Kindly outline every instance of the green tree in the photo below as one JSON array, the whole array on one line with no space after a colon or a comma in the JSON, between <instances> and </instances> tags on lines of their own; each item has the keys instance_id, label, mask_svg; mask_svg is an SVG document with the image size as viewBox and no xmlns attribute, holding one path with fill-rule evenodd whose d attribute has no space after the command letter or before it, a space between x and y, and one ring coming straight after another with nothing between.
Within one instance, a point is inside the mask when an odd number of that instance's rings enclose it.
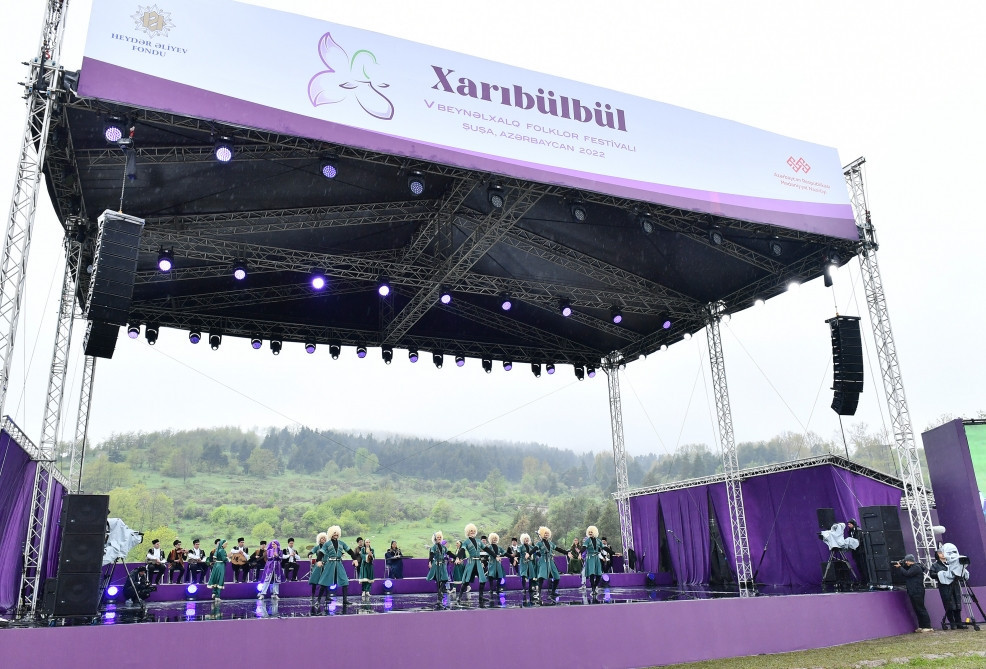
<instances>
[{"instance_id":1,"label":"green tree","mask_svg":"<svg viewBox=\"0 0 986 669\"><path fill-rule=\"evenodd\" d=\"M276 455L268 450L260 448L255 448L251 453L246 462L247 468L250 474L259 478L265 478L269 476L273 476L279 474L279 464Z\"/></svg>"},{"instance_id":2,"label":"green tree","mask_svg":"<svg viewBox=\"0 0 986 669\"><path fill-rule=\"evenodd\" d=\"M178 538L178 532L168 525L160 525L145 533L142 543L131 549L126 558L126 562L145 562L147 551L152 548L152 540L159 539L162 550L167 554L171 547L174 540Z\"/></svg>"},{"instance_id":3,"label":"green tree","mask_svg":"<svg viewBox=\"0 0 986 669\"><path fill-rule=\"evenodd\" d=\"M447 523L451 519L454 508L446 499L439 499L432 508L430 514L431 519L435 522L441 524Z\"/></svg>"},{"instance_id":4,"label":"green tree","mask_svg":"<svg viewBox=\"0 0 986 669\"><path fill-rule=\"evenodd\" d=\"M130 527L138 531L146 531L146 528L165 526L172 524L175 518L174 509L174 501L163 492L148 489L142 484L138 484L130 488L117 488L110 491L110 517L119 517Z\"/></svg>"},{"instance_id":5,"label":"green tree","mask_svg":"<svg viewBox=\"0 0 986 669\"><path fill-rule=\"evenodd\" d=\"M506 489L506 482L504 477L498 468L494 467L489 473L483 485L484 491L489 495L492 505L494 511L498 510L498 503L501 499Z\"/></svg>"},{"instance_id":6,"label":"green tree","mask_svg":"<svg viewBox=\"0 0 986 669\"><path fill-rule=\"evenodd\" d=\"M123 462L115 463L105 456L87 459L83 473L82 486L87 492L98 493L105 493L115 488L125 488L130 486L134 478L130 467Z\"/></svg>"},{"instance_id":7,"label":"green tree","mask_svg":"<svg viewBox=\"0 0 986 669\"><path fill-rule=\"evenodd\" d=\"M275 532L273 527L268 522L264 521L254 525L251 531L252 538L257 542L264 540L269 542L274 536Z\"/></svg>"}]
</instances>

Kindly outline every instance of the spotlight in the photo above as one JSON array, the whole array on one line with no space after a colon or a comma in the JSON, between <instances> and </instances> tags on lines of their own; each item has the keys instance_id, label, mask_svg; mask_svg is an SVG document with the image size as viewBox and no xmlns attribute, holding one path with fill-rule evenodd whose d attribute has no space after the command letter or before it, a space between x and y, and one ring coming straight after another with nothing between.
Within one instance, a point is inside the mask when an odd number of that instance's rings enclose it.
<instances>
[{"instance_id":1,"label":"spotlight","mask_svg":"<svg viewBox=\"0 0 986 669\"><path fill-rule=\"evenodd\" d=\"M672 326L672 320L669 314L662 314L659 319L661 328L665 330L669 330Z\"/></svg>"},{"instance_id":2,"label":"spotlight","mask_svg":"<svg viewBox=\"0 0 986 669\"><path fill-rule=\"evenodd\" d=\"M119 592L119 588L116 586L109 586L106 591L106 595L109 597L115 597Z\"/></svg>"},{"instance_id":3,"label":"spotlight","mask_svg":"<svg viewBox=\"0 0 986 669\"><path fill-rule=\"evenodd\" d=\"M391 364L393 357L393 348L390 346L382 346L381 349L382 358L387 365Z\"/></svg>"},{"instance_id":4,"label":"spotlight","mask_svg":"<svg viewBox=\"0 0 986 669\"><path fill-rule=\"evenodd\" d=\"M367 347L360 345L362 346L357 346L356 352L359 359L365 358L367 354Z\"/></svg>"},{"instance_id":5,"label":"spotlight","mask_svg":"<svg viewBox=\"0 0 986 669\"><path fill-rule=\"evenodd\" d=\"M482 368L487 374L491 373L492 369L492 360L487 358L482 358Z\"/></svg>"},{"instance_id":6,"label":"spotlight","mask_svg":"<svg viewBox=\"0 0 986 669\"><path fill-rule=\"evenodd\" d=\"M440 352L433 352L433 362L437 369L441 369L443 364L443 354Z\"/></svg>"},{"instance_id":7,"label":"spotlight","mask_svg":"<svg viewBox=\"0 0 986 669\"><path fill-rule=\"evenodd\" d=\"M572 217L575 222L582 223L587 220L587 210L582 202L577 201L572 203L571 210Z\"/></svg>"},{"instance_id":8,"label":"spotlight","mask_svg":"<svg viewBox=\"0 0 986 669\"><path fill-rule=\"evenodd\" d=\"M384 590L387 594L388 593L393 589L393 585L394 585L392 580L388 578L384 580L383 584Z\"/></svg>"},{"instance_id":9,"label":"spotlight","mask_svg":"<svg viewBox=\"0 0 986 669\"><path fill-rule=\"evenodd\" d=\"M668 347L667 344L662 344L659 350L662 351L666 351Z\"/></svg>"},{"instance_id":10,"label":"spotlight","mask_svg":"<svg viewBox=\"0 0 986 669\"><path fill-rule=\"evenodd\" d=\"M592 366L587 366L586 369L586 373L589 378L594 378L596 375L596 371L594 367Z\"/></svg>"},{"instance_id":11,"label":"spotlight","mask_svg":"<svg viewBox=\"0 0 986 669\"><path fill-rule=\"evenodd\" d=\"M107 143L112 144L117 144L123 138L125 127L123 120L117 117L108 117L104 122L103 126L104 138Z\"/></svg>"},{"instance_id":12,"label":"spotlight","mask_svg":"<svg viewBox=\"0 0 986 669\"><path fill-rule=\"evenodd\" d=\"M305 344L305 351L309 354L313 354L316 349L316 343L313 341L307 341Z\"/></svg>"},{"instance_id":13,"label":"spotlight","mask_svg":"<svg viewBox=\"0 0 986 669\"><path fill-rule=\"evenodd\" d=\"M322 161L320 168L321 174L327 179L333 179L337 176L338 172L337 166L334 161L326 159Z\"/></svg>"},{"instance_id":14,"label":"spotlight","mask_svg":"<svg viewBox=\"0 0 986 669\"><path fill-rule=\"evenodd\" d=\"M614 324L618 324L622 322L623 318L621 309L617 306L613 306L611 309L611 319Z\"/></svg>"},{"instance_id":15,"label":"spotlight","mask_svg":"<svg viewBox=\"0 0 986 669\"><path fill-rule=\"evenodd\" d=\"M571 316L573 310L570 301L567 299L563 299L560 301L559 308L560 313L563 317L567 317Z\"/></svg>"},{"instance_id":16,"label":"spotlight","mask_svg":"<svg viewBox=\"0 0 986 669\"><path fill-rule=\"evenodd\" d=\"M709 233L709 239L712 244L716 246L721 246L724 242L724 238L722 232L717 228L713 228Z\"/></svg>"},{"instance_id":17,"label":"spotlight","mask_svg":"<svg viewBox=\"0 0 986 669\"><path fill-rule=\"evenodd\" d=\"M579 365L574 365L574 371L576 378L581 382L584 378L585 371L583 366Z\"/></svg>"},{"instance_id":18,"label":"spotlight","mask_svg":"<svg viewBox=\"0 0 986 669\"><path fill-rule=\"evenodd\" d=\"M771 241L769 244L769 249L771 254L776 257L780 257L783 253L783 247L779 242L775 241Z\"/></svg>"},{"instance_id":19,"label":"spotlight","mask_svg":"<svg viewBox=\"0 0 986 669\"><path fill-rule=\"evenodd\" d=\"M509 296L505 295L501 297L501 309L505 311L509 311L512 307L512 302Z\"/></svg>"},{"instance_id":20,"label":"spotlight","mask_svg":"<svg viewBox=\"0 0 986 669\"><path fill-rule=\"evenodd\" d=\"M555 365L552 363L548 363L545 368L548 375L553 375L555 372Z\"/></svg>"},{"instance_id":21,"label":"spotlight","mask_svg":"<svg viewBox=\"0 0 986 669\"><path fill-rule=\"evenodd\" d=\"M159 270L165 273L170 272L173 267L173 252L170 250L160 249L157 265Z\"/></svg>"},{"instance_id":22,"label":"spotlight","mask_svg":"<svg viewBox=\"0 0 986 669\"><path fill-rule=\"evenodd\" d=\"M792 291L796 290L798 289L800 284L796 281L791 281L787 286L787 290Z\"/></svg>"},{"instance_id":23,"label":"spotlight","mask_svg":"<svg viewBox=\"0 0 986 669\"><path fill-rule=\"evenodd\" d=\"M270 339L270 348L274 356L275 355L279 355L282 349L282 341L278 339Z\"/></svg>"},{"instance_id":24,"label":"spotlight","mask_svg":"<svg viewBox=\"0 0 986 669\"><path fill-rule=\"evenodd\" d=\"M138 338L140 333L140 328L139 324L130 324L128 327L128 337L132 339Z\"/></svg>"},{"instance_id":25,"label":"spotlight","mask_svg":"<svg viewBox=\"0 0 986 669\"><path fill-rule=\"evenodd\" d=\"M235 261L233 269L233 276L235 280L241 281L245 279L247 275L246 263L242 261Z\"/></svg>"},{"instance_id":26,"label":"spotlight","mask_svg":"<svg viewBox=\"0 0 986 669\"><path fill-rule=\"evenodd\" d=\"M416 197L422 195L426 186L423 174L419 171L411 171L411 174L408 179L407 184L408 188L412 195Z\"/></svg>"},{"instance_id":27,"label":"spotlight","mask_svg":"<svg viewBox=\"0 0 986 669\"><path fill-rule=\"evenodd\" d=\"M338 358L341 352L341 345L338 343L330 343L329 347L329 351L330 355L334 360Z\"/></svg>"},{"instance_id":28,"label":"spotlight","mask_svg":"<svg viewBox=\"0 0 986 669\"><path fill-rule=\"evenodd\" d=\"M439 299L442 304L446 305L450 304L452 300L452 296L450 292L447 288L442 288Z\"/></svg>"},{"instance_id":29,"label":"spotlight","mask_svg":"<svg viewBox=\"0 0 986 669\"><path fill-rule=\"evenodd\" d=\"M201 333L198 329L190 331L188 336L190 343L194 344L198 344L201 340Z\"/></svg>"},{"instance_id":30,"label":"spotlight","mask_svg":"<svg viewBox=\"0 0 986 669\"><path fill-rule=\"evenodd\" d=\"M189 595L194 595L197 593L198 589L197 585L193 583L188 585L186 589L186 593Z\"/></svg>"},{"instance_id":31,"label":"spotlight","mask_svg":"<svg viewBox=\"0 0 986 669\"><path fill-rule=\"evenodd\" d=\"M754 300L754 306L756 307L760 307L764 306L765 302L762 298L758 298Z\"/></svg>"},{"instance_id":32,"label":"spotlight","mask_svg":"<svg viewBox=\"0 0 986 669\"><path fill-rule=\"evenodd\" d=\"M505 205L505 191L503 187L499 185L493 185L488 188L487 194L490 205L495 209L503 209Z\"/></svg>"},{"instance_id":33,"label":"spotlight","mask_svg":"<svg viewBox=\"0 0 986 669\"><path fill-rule=\"evenodd\" d=\"M389 281L386 277L381 277L378 282L377 293L382 297L386 297L390 295L391 291L391 287Z\"/></svg>"},{"instance_id":34,"label":"spotlight","mask_svg":"<svg viewBox=\"0 0 986 669\"><path fill-rule=\"evenodd\" d=\"M326 278L324 274L318 271L311 273L310 283L313 290L320 291L326 288L327 282Z\"/></svg>"},{"instance_id":35,"label":"spotlight","mask_svg":"<svg viewBox=\"0 0 986 669\"><path fill-rule=\"evenodd\" d=\"M216 139L214 146L214 157L221 163L228 163L234 158L234 151L233 142L231 138L227 136L221 136Z\"/></svg>"},{"instance_id":36,"label":"spotlight","mask_svg":"<svg viewBox=\"0 0 986 669\"><path fill-rule=\"evenodd\" d=\"M145 337L149 345L154 345L158 338L158 331L159 329L157 325L148 324L145 328Z\"/></svg>"},{"instance_id":37,"label":"spotlight","mask_svg":"<svg viewBox=\"0 0 986 669\"><path fill-rule=\"evenodd\" d=\"M531 367L533 375L537 378L540 378L541 374L541 365L538 363L531 363Z\"/></svg>"},{"instance_id":38,"label":"spotlight","mask_svg":"<svg viewBox=\"0 0 986 669\"><path fill-rule=\"evenodd\" d=\"M460 355L456 355L455 358L455 362L457 367L463 367L465 363L465 359L464 356Z\"/></svg>"},{"instance_id":39,"label":"spotlight","mask_svg":"<svg viewBox=\"0 0 986 669\"><path fill-rule=\"evenodd\" d=\"M649 234L653 233L653 224L650 216L647 212L639 215L638 220L644 233Z\"/></svg>"},{"instance_id":40,"label":"spotlight","mask_svg":"<svg viewBox=\"0 0 986 669\"><path fill-rule=\"evenodd\" d=\"M212 350L218 350L221 344L222 338L221 333L210 333L209 338L209 343Z\"/></svg>"},{"instance_id":41,"label":"spotlight","mask_svg":"<svg viewBox=\"0 0 986 669\"><path fill-rule=\"evenodd\" d=\"M503 361L503 369L506 371L511 371L513 366L511 361Z\"/></svg>"},{"instance_id":42,"label":"spotlight","mask_svg":"<svg viewBox=\"0 0 986 669\"><path fill-rule=\"evenodd\" d=\"M419 354L417 350L411 349L408 352L409 361L412 363L416 363L419 358Z\"/></svg>"},{"instance_id":43,"label":"spotlight","mask_svg":"<svg viewBox=\"0 0 986 669\"><path fill-rule=\"evenodd\" d=\"M258 337L251 338L251 345L254 350L258 350L262 348L262 339Z\"/></svg>"},{"instance_id":44,"label":"spotlight","mask_svg":"<svg viewBox=\"0 0 986 669\"><path fill-rule=\"evenodd\" d=\"M683 336L683 340L687 341L691 339L692 337L691 333L686 332Z\"/></svg>"}]
</instances>

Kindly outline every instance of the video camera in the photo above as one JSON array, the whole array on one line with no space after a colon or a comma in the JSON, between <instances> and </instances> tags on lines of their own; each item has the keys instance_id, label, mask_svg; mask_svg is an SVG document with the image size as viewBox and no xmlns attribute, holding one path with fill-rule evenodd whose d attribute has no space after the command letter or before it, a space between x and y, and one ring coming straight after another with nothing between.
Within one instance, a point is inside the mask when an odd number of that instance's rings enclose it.
<instances>
[{"instance_id":1,"label":"video camera","mask_svg":"<svg viewBox=\"0 0 986 669\"><path fill-rule=\"evenodd\" d=\"M971 563L970 559L968 556L960 555L958 559L959 560L959 564L966 567L970 565Z\"/></svg>"}]
</instances>

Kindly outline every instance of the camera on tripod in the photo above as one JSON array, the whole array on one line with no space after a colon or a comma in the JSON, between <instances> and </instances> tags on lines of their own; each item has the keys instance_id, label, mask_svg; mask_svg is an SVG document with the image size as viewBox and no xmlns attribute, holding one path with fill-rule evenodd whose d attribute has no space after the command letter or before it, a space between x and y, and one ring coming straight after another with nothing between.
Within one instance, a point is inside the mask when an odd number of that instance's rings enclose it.
<instances>
[{"instance_id":1,"label":"camera on tripod","mask_svg":"<svg viewBox=\"0 0 986 669\"><path fill-rule=\"evenodd\" d=\"M969 566L971 563L970 559L968 556L960 555L958 558L959 564L963 566Z\"/></svg>"}]
</instances>

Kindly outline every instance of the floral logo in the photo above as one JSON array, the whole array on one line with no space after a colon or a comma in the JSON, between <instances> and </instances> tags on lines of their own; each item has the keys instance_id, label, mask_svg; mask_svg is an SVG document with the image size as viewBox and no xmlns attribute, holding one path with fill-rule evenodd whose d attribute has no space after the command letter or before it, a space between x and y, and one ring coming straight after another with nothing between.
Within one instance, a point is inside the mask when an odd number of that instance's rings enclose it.
<instances>
[{"instance_id":1,"label":"floral logo","mask_svg":"<svg viewBox=\"0 0 986 669\"><path fill-rule=\"evenodd\" d=\"M169 31L176 26L171 19L171 13L162 11L159 7L155 5L149 6L139 6L135 14L130 17L135 21L135 28L153 37L158 35L167 36Z\"/></svg>"},{"instance_id":2,"label":"floral logo","mask_svg":"<svg viewBox=\"0 0 986 669\"><path fill-rule=\"evenodd\" d=\"M369 50L358 50L351 56L332 38L330 33L326 33L319 41L318 49L321 60L328 69L318 73L311 78L308 88L309 98L313 106L341 103L352 97L367 114L382 120L392 120L395 111L393 104L380 90L389 87L389 84L373 80L373 75L378 65L375 55Z\"/></svg>"}]
</instances>

